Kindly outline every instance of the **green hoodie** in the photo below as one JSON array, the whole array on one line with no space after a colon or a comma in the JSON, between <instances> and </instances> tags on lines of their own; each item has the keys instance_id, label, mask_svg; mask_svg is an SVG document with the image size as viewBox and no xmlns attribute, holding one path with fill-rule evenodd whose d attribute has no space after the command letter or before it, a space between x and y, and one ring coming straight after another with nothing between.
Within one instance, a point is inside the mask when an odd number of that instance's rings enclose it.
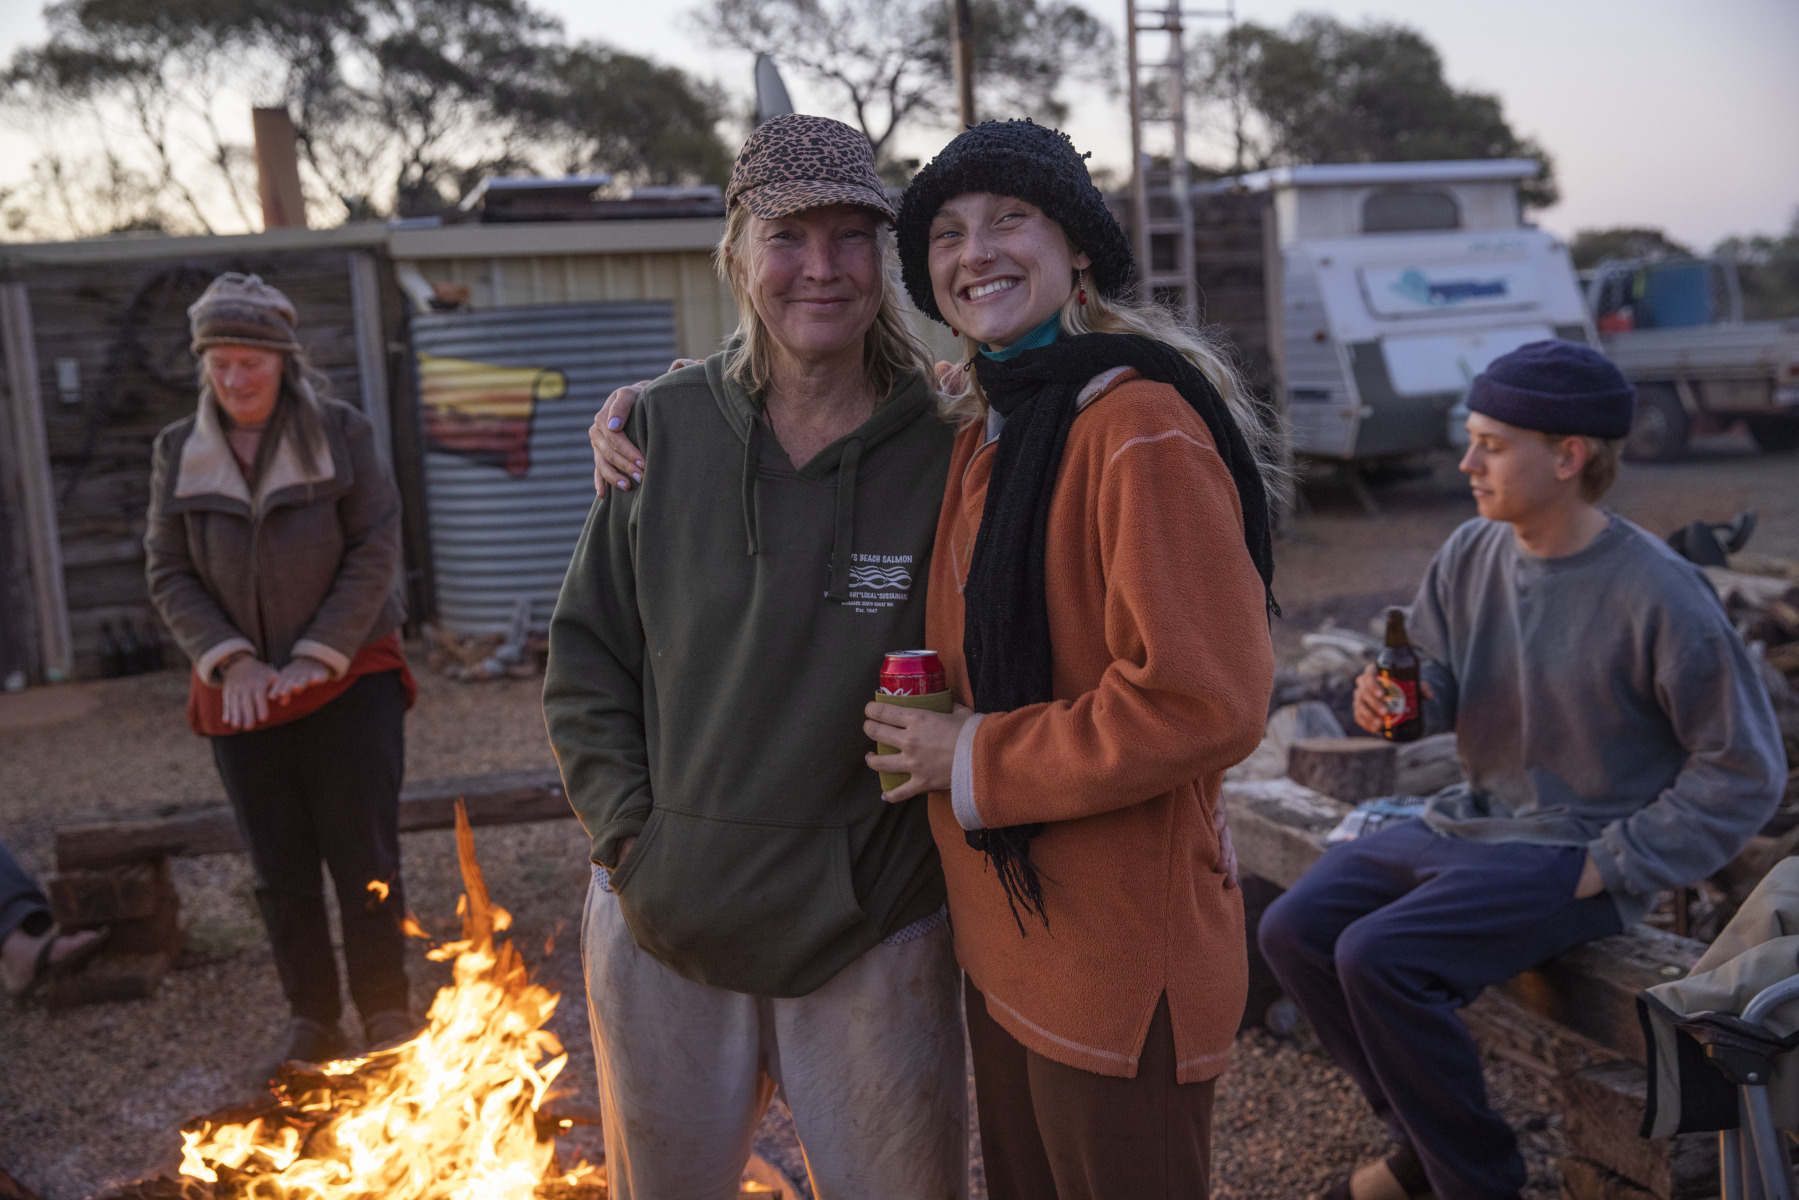
<instances>
[{"instance_id":1,"label":"green hoodie","mask_svg":"<svg viewBox=\"0 0 1799 1200\"><path fill-rule=\"evenodd\" d=\"M615 865L623 838L640 838L610 881L639 946L691 980L748 994L797 997L815 990L885 936L939 909L946 893L922 798L884 804L861 727L884 652L924 645L926 577L953 438L919 376L908 376L863 425L796 470L761 418L758 402L724 375L722 354L667 375L644 390L628 430L654 468L639 487L598 496L573 557L551 624L544 711L568 796L590 837L593 862Z\"/></svg>"}]
</instances>

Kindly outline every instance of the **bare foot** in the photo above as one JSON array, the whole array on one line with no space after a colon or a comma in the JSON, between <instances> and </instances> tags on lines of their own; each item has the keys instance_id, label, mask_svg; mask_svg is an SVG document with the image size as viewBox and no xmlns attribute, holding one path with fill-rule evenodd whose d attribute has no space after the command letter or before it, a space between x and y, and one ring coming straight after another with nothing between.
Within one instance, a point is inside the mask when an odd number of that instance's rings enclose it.
<instances>
[{"instance_id":1,"label":"bare foot","mask_svg":"<svg viewBox=\"0 0 1799 1200\"><path fill-rule=\"evenodd\" d=\"M41 955L46 942L50 942L49 956L43 963L46 970L83 955L93 949L105 937L105 930L92 930L58 935L53 932L34 937L16 928L0 946L0 984L8 994L16 996L26 991L35 982Z\"/></svg>"},{"instance_id":2,"label":"bare foot","mask_svg":"<svg viewBox=\"0 0 1799 1200\"><path fill-rule=\"evenodd\" d=\"M1354 1200L1408 1200L1407 1194L1382 1159L1360 1166L1354 1173L1351 1183L1351 1194Z\"/></svg>"}]
</instances>

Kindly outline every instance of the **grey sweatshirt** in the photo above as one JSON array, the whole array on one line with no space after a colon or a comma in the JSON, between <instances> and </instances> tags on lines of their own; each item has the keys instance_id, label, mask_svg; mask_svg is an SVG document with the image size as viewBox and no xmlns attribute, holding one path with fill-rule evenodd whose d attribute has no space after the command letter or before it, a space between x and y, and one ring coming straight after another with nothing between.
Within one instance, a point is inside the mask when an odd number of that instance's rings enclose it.
<instances>
[{"instance_id":1,"label":"grey sweatshirt","mask_svg":"<svg viewBox=\"0 0 1799 1200\"><path fill-rule=\"evenodd\" d=\"M1467 781L1431 797L1424 819L1440 833L1481 841L1587 846L1626 926L1644 917L1662 890L1693 884L1729 862L1762 826L1778 803L1787 774L1779 730L1769 699L1739 638L1702 572L1636 525L1616 516L1594 542L1577 554L1545 560L1519 550L1510 526L1477 518L1461 526L1431 561L1407 624L1437 698L1425 707L1430 732L1454 728Z\"/></svg>"}]
</instances>

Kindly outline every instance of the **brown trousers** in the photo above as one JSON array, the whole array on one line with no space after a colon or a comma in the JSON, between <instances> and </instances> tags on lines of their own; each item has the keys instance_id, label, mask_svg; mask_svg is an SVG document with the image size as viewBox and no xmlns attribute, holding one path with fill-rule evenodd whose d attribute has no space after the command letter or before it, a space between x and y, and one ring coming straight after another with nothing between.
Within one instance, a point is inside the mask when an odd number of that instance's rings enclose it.
<instances>
[{"instance_id":1,"label":"brown trousers","mask_svg":"<svg viewBox=\"0 0 1799 1200\"><path fill-rule=\"evenodd\" d=\"M984 995L965 978L965 1008L975 1074L980 1136L990 1200L1201 1200L1209 1195L1210 1129L1215 1080L1183 1085L1176 1083L1176 1059L1167 999L1160 1000L1148 1031L1135 1079L1104 1076L1052 1061L1023 1046L989 1015Z\"/></svg>"}]
</instances>

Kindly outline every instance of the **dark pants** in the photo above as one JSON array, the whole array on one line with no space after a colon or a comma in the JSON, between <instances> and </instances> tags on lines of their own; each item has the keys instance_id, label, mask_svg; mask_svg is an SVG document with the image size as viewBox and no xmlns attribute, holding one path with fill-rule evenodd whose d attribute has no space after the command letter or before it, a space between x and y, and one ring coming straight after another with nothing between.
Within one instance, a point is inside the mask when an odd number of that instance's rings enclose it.
<instances>
[{"instance_id":1,"label":"dark pants","mask_svg":"<svg viewBox=\"0 0 1799 1200\"><path fill-rule=\"evenodd\" d=\"M1140 1055L1137 1077L1128 1079L1090 1073L1046 1058L1023 1046L989 1015L984 995L965 979L965 1009L974 1067L980 1135L988 1193L992 1200L1199 1200L1209 1194L1210 1124L1215 1081L1181 1085L1176 1082L1176 1058L1167 1000L1160 1000Z\"/></svg>"},{"instance_id":2,"label":"dark pants","mask_svg":"<svg viewBox=\"0 0 1799 1200\"><path fill-rule=\"evenodd\" d=\"M283 990L294 1014L331 1026L341 1014L339 983L322 890L320 861L329 866L340 909L344 952L351 995L361 1016L409 1006L400 921L406 911L401 883L397 820L404 751L403 737L404 695L397 670L364 676L318 711L287 724L213 739L213 753L255 870L257 898L273 950ZM377 881L388 889L384 900L368 886Z\"/></svg>"},{"instance_id":3,"label":"dark pants","mask_svg":"<svg viewBox=\"0 0 1799 1200\"><path fill-rule=\"evenodd\" d=\"M47 899L33 878L17 863L4 843L0 841L0 941L4 941L16 928L33 937L40 937L51 929L52 921Z\"/></svg>"},{"instance_id":4,"label":"dark pants","mask_svg":"<svg viewBox=\"0 0 1799 1200\"><path fill-rule=\"evenodd\" d=\"M1437 835L1415 818L1331 849L1262 916L1258 939L1264 957L1333 1060L1352 1077L1396 1142L1416 1149L1436 1195L1461 1200L1517 1197L1527 1178L1510 1126L1488 1106L1479 1051L1456 1011L1485 989L1578 944L1621 931L1620 921L1610 896L1574 899L1586 852L1582 847L1476 843Z\"/></svg>"}]
</instances>

